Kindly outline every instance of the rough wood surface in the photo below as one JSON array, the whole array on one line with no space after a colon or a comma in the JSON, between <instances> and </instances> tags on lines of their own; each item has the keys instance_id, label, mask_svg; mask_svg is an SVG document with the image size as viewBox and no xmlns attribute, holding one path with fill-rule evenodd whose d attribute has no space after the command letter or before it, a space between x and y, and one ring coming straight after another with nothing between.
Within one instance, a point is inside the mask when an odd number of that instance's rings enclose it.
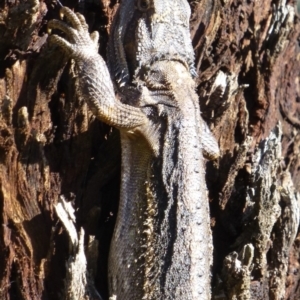
<instances>
[{"instance_id":1,"label":"rough wood surface","mask_svg":"<svg viewBox=\"0 0 300 300\"><path fill-rule=\"evenodd\" d=\"M191 30L198 74L198 92L203 116L218 139L222 155L218 163L208 163L206 176L209 192L214 243L213 294L214 299L300 299L299 270L300 236L298 232L299 216L300 165L299 102L300 97L299 62L299 21L293 1L200 0L190 2L192 9ZM120 149L117 132L96 120L85 105L76 95L77 80L74 76L72 63L66 61L62 53L46 44L46 21L58 17L58 8L54 2L33 0L7 1L1 0L0 5L0 213L1 218L0 241L0 299L62 299L67 271L65 264L70 254L69 237L54 210L61 195L75 206L77 232L83 227L86 233L85 245L92 235L99 241L98 258L90 254L87 261L97 289L103 298L107 299L107 286L106 277L108 249L116 214L119 186ZM109 27L119 1L83 1L77 6L73 0L62 3L84 13L91 29L100 32L100 52L105 58Z\"/></svg>"}]
</instances>

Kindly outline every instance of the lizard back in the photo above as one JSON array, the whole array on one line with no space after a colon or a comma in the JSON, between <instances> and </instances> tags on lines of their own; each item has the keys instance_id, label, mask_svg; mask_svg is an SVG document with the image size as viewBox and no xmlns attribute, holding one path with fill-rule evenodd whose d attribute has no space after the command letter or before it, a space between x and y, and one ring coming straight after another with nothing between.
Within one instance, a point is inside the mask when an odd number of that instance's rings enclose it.
<instances>
[{"instance_id":1,"label":"lizard back","mask_svg":"<svg viewBox=\"0 0 300 300\"><path fill-rule=\"evenodd\" d=\"M147 116L151 128L135 134L121 130L122 156L122 182L120 202L116 226L110 249L109 270L110 296L116 295L118 299L210 299L210 270L212 255L212 247L208 201L205 181L204 160L202 153L203 143L210 142L217 149L216 141L206 132L203 136L203 125L194 82L192 78L194 56L189 33L189 25L190 9L186 1L123 1L120 7L114 23L108 50L110 71L123 103L140 107ZM146 2L147 6L142 8L142 2Z\"/></svg>"},{"instance_id":2,"label":"lizard back","mask_svg":"<svg viewBox=\"0 0 300 300\"><path fill-rule=\"evenodd\" d=\"M170 107L163 104L158 104L161 108L153 107L144 108L152 119L153 125L157 126L159 135L159 153L155 156L145 136L131 136L126 133L121 133L122 153L122 185L119 209L116 226L110 249L109 269L110 295L116 295L118 299L183 299L210 299L210 269L212 253L212 247L207 194L205 182L204 161L202 154L201 144L197 113L200 113L193 81L183 65L177 62L157 62L154 66L158 67L162 72L166 70L175 72L168 83L172 85L174 79L184 77L185 87L180 86L170 89L174 106ZM162 96L158 93L156 97L157 102Z\"/></svg>"}]
</instances>

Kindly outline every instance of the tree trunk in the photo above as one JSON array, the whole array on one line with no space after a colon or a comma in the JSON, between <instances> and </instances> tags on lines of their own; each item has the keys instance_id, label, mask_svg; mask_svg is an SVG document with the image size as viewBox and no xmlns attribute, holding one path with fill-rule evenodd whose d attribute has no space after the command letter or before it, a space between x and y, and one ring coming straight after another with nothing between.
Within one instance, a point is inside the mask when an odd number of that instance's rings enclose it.
<instances>
[{"instance_id":1,"label":"tree trunk","mask_svg":"<svg viewBox=\"0 0 300 300\"><path fill-rule=\"evenodd\" d=\"M107 257L118 205L120 169L120 148L118 132L94 118L83 99L79 99L76 93L77 81L72 62L68 61L59 49L47 44L46 24L48 19L59 18L59 7L55 2L32 0L8 1L0 0L0 213L2 225L0 231L0 299L85 299L100 299L98 293L107 300ZM298 232L300 213L300 118L300 53L299 48L300 28L295 1L279 0L252 1L240 0L199 0L190 2L192 8L191 33L196 56L198 91L202 114L219 142L221 155L217 162L207 162L207 174L214 244L214 260L212 274L213 299L300 299L300 236ZM67 1L62 3L84 14L91 29L100 32L100 53L105 58L110 25L118 5L117 1L90 1ZM73 264L83 255L82 268L78 277L74 276ZM78 291L71 295L70 290L74 283Z\"/></svg>"}]
</instances>

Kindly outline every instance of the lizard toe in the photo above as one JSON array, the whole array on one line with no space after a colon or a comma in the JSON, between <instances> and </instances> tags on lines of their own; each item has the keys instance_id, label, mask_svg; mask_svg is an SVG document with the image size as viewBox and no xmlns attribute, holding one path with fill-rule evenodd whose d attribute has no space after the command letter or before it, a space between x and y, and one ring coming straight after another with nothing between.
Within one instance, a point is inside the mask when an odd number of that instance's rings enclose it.
<instances>
[{"instance_id":1,"label":"lizard toe","mask_svg":"<svg viewBox=\"0 0 300 300\"><path fill-rule=\"evenodd\" d=\"M85 17L81 14L77 12L76 15L81 24L81 25L84 30L88 30L88 26L86 22Z\"/></svg>"},{"instance_id":2,"label":"lizard toe","mask_svg":"<svg viewBox=\"0 0 300 300\"><path fill-rule=\"evenodd\" d=\"M60 47L67 53L70 54L74 52L72 44L67 41L61 37L57 35L51 35L50 37L49 35L48 41L52 44L58 45Z\"/></svg>"},{"instance_id":3,"label":"lizard toe","mask_svg":"<svg viewBox=\"0 0 300 300\"><path fill-rule=\"evenodd\" d=\"M47 25L48 29L48 30L57 29L63 32L67 35L67 37L74 41L74 39L76 35L76 31L65 23L61 21L57 20L53 19L55 20L50 20Z\"/></svg>"},{"instance_id":4,"label":"lizard toe","mask_svg":"<svg viewBox=\"0 0 300 300\"><path fill-rule=\"evenodd\" d=\"M60 10L60 15L61 17L65 16L68 22L70 22L73 28L78 30L83 29L82 24L76 13L75 13L70 9L69 8L64 6Z\"/></svg>"}]
</instances>

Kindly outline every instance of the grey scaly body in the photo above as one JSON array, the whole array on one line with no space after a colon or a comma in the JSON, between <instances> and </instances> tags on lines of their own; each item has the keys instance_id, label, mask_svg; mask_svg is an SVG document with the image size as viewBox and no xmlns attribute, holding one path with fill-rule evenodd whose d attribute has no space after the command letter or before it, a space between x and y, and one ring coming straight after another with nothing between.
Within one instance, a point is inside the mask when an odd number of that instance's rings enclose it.
<instances>
[{"instance_id":1,"label":"grey scaly body","mask_svg":"<svg viewBox=\"0 0 300 300\"><path fill-rule=\"evenodd\" d=\"M52 41L62 47L77 63L81 95L88 103L94 114L101 120L119 129L121 134L122 157L121 188L120 202L116 225L110 248L109 263L109 292L111 297L115 296L117 300L165 299L210 300L210 270L212 259L212 245L208 202L206 189L203 152L212 157L218 157L218 147L207 126L202 120L193 78L193 51L189 35L189 25L190 8L185 0L168 1L164 0L140 1L122 1L112 29L108 51L110 75L104 62L97 52L97 36L93 33L90 38L84 18L64 7L62 11L70 22L72 27L60 21L49 21L49 28L59 28L67 34L71 43L58 36L52 36ZM110 76L120 97L122 101L116 99Z\"/></svg>"}]
</instances>

